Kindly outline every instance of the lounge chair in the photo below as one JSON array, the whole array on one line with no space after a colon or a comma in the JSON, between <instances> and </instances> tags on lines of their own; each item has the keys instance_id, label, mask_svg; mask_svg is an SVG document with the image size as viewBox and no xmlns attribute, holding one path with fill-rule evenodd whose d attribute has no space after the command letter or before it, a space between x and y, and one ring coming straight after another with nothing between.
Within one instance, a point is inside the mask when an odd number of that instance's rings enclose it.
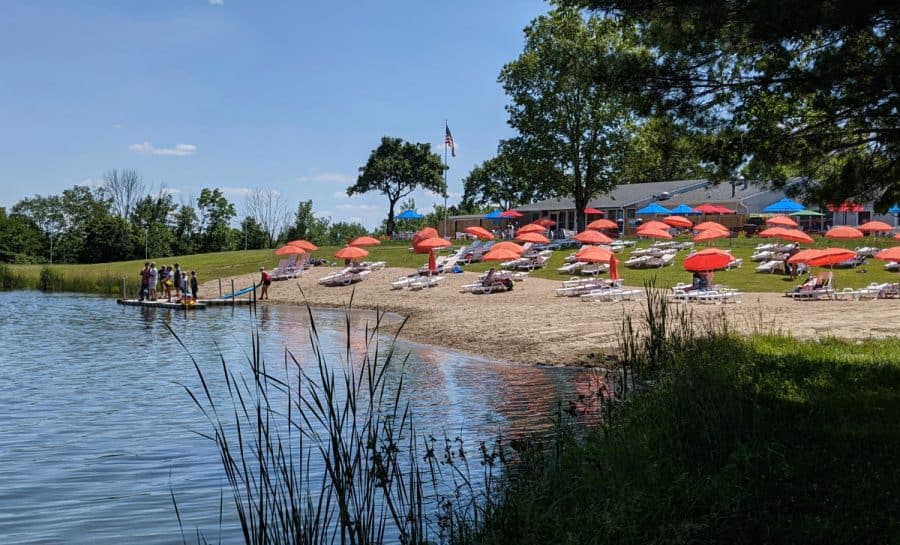
<instances>
[{"instance_id":1,"label":"lounge chair","mask_svg":"<svg viewBox=\"0 0 900 545\"><path fill-rule=\"evenodd\" d=\"M596 264L591 264L584 267L579 271L580 274L585 275L596 276L603 273L607 272L609 269L609 265L604 263L594 263Z\"/></svg>"},{"instance_id":2,"label":"lounge chair","mask_svg":"<svg viewBox=\"0 0 900 545\"><path fill-rule=\"evenodd\" d=\"M821 272L813 278L812 276L799 286L786 292L785 295L794 299L815 300L826 298L829 299L833 298L834 290L832 284L834 274L830 271Z\"/></svg>"},{"instance_id":3,"label":"lounge chair","mask_svg":"<svg viewBox=\"0 0 900 545\"><path fill-rule=\"evenodd\" d=\"M588 264L587 262L577 261L573 261L575 262L570 262L558 268L557 267L557 272L565 274L571 274L579 271Z\"/></svg>"},{"instance_id":4,"label":"lounge chair","mask_svg":"<svg viewBox=\"0 0 900 545\"><path fill-rule=\"evenodd\" d=\"M440 285L444 278L443 276L422 276L413 280L408 286L409 289L415 291L423 289L436 287Z\"/></svg>"},{"instance_id":5,"label":"lounge chair","mask_svg":"<svg viewBox=\"0 0 900 545\"><path fill-rule=\"evenodd\" d=\"M370 271L366 270L359 270L354 267L347 267L339 272L328 275L319 279L318 282L320 285L331 286L344 286L364 280Z\"/></svg>"},{"instance_id":6,"label":"lounge chair","mask_svg":"<svg viewBox=\"0 0 900 545\"><path fill-rule=\"evenodd\" d=\"M900 271L900 262L889 262L885 264L884 268L885 270L895 272Z\"/></svg>"}]
</instances>

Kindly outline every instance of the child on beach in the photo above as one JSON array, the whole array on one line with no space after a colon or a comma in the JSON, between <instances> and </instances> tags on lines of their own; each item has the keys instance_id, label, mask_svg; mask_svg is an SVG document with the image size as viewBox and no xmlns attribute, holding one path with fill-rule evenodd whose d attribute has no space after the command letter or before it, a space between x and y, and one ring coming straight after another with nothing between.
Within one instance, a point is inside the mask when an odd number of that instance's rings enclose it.
<instances>
[{"instance_id":1,"label":"child on beach","mask_svg":"<svg viewBox=\"0 0 900 545\"><path fill-rule=\"evenodd\" d=\"M261 286L262 286L259 299L268 299L268 289L271 283L271 276L265 271L264 267L260 267L260 271L261 275L260 282Z\"/></svg>"},{"instance_id":2,"label":"child on beach","mask_svg":"<svg viewBox=\"0 0 900 545\"><path fill-rule=\"evenodd\" d=\"M198 282L195 271L191 271L190 286L192 298L195 302L198 298Z\"/></svg>"}]
</instances>

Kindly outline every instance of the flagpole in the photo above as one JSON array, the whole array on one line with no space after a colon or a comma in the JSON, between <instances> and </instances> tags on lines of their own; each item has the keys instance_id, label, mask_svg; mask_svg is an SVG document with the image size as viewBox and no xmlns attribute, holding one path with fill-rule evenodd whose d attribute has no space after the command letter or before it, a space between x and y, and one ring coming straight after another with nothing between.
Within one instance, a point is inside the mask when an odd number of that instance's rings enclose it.
<instances>
[{"instance_id":1,"label":"flagpole","mask_svg":"<svg viewBox=\"0 0 900 545\"><path fill-rule=\"evenodd\" d=\"M448 126L448 122L445 118L444 152L444 180L445 184L444 203L444 208L443 212L444 218L444 234L444 238L447 238L447 172L449 168L448 161L448 145L446 135Z\"/></svg>"}]
</instances>

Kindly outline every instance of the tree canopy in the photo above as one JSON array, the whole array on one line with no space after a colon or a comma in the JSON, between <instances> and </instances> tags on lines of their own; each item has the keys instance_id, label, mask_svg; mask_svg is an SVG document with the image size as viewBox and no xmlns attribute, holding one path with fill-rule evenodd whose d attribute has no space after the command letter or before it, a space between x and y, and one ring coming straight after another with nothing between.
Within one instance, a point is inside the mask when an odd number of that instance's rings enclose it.
<instances>
[{"instance_id":1,"label":"tree canopy","mask_svg":"<svg viewBox=\"0 0 900 545\"><path fill-rule=\"evenodd\" d=\"M575 202L579 225L584 226L584 208L590 199L615 187L627 143L626 125L632 118L632 111L617 89L593 77L603 66L622 63L621 55L639 55L634 36L627 27L607 18L595 17L584 18L577 9L559 8L534 20L525 30L526 44L522 54L502 69L499 79L512 102L507 107L510 125L520 134L503 144L525 163L546 192L571 195Z\"/></svg>"},{"instance_id":2,"label":"tree canopy","mask_svg":"<svg viewBox=\"0 0 900 545\"><path fill-rule=\"evenodd\" d=\"M447 188L442 176L444 167L439 156L431 151L431 146L427 143L408 143L399 138L383 137L378 148L372 151L366 164L359 169L360 174L355 184L347 189L348 196L376 191L388 196L389 204L387 222L387 234L392 236L395 230L394 209L398 202L418 188L425 189L446 196Z\"/></svg>"},{"instance_id":3,"label":"tree canopy","mask_svg":"<svg viewBox=\"0 0 900 545\"><path fill-rule=\"evenodd\" d=\"M881 211L900 199L900 54L898 50L900 3L840 0L830 2L749 0L734 1L638 0L572 0L567 3L594 9L634 29L641 41L654 55L633 64L632 70L616 74L615 82L625 91L645 100L659 111L670 113L715 136L714 156L718 178L727 177L740 168L751 177L781 180L797 174L809 178L814 198L822 202L840 202L847 199L872 200ZM597 70L595 81L609 81L609 71Z\"/></svg>"}]
</instances>

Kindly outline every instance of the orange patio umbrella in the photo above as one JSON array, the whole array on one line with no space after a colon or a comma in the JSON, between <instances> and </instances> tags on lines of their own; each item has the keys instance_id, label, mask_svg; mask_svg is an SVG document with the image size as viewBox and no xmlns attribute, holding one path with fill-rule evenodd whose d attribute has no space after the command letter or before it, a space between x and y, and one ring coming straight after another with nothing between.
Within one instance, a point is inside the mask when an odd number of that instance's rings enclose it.
<instances>
[{"instance_id":1,"label":"orange patio umbrella","mask_svg":"<svg viewBox=\"0 0 900 545\"><path fill-rule=\"evenodd\" d=\"M900 246L897 246L889 248L880 251L873 256L875 260L876 259L886 261L900 262Z\"/></svg>"},{"instance_id":2,"label":"orange patio umbrella","mask_svg":"<svg viewBox=\"0 0 900 545\"><path fill-rule=\"evenodd\" d=\"M372 237L366 236L362 236L354 239L347 245L359 247L379 245L382 243L377 239Z\"/></svg>"},{"instance_id":3,"label":"orange patio umbrella","mask_svg":"<svg viewBox=\"0 0 900 545\"><path fill-rule=\"evenodd\" d=\"M575 258L579 261L594 263L609 263L614 258L614 254L607 249L595 246L584 246L575 254Z\"/></svg>"},{"instance_id":4,"label":"orange patio umbrella","mask_svg":"<svg viewBox=\"0 0 900 545\"><path fill-rule=\"evenodd\" d=\"M514 242L510 241L502 241L492 245L489 251L498 250L508 250L516 252L520 256L525 253L525 248L518 244Z\"/></svg>"},{"instance_id":5,"label":"orange patio umbrella","mask_svg":"<svg viewBox=\"0 0 900 545\"><path fill-rule=\"evenodd\" d=\"M510 248L498 248L492 247L489 251L482 256L482 260L487 261L510 261L520 258L521 254Z\"/></svg>"},{"instance_id":6,"label":"orange patio umbrella","mask_svg":"<svg viewBox=\"0 0 900 545\"><path fill-rule=\"evenodd\" d=\"M837 239L857 239L864 238L864 234L862 232L855 228L847 226L837 226L828 230L824 235L826 238Z\"/></svg>"},{"instance_id":7,"label":"orange patio umbrella","mask_svg":"<svg viewBox=\"0 0 900 545\"><path fill-rule=\"evenodd\" d=\"M673 227L686 228L690 228L693 226L693 222L689 219L683 216L674 215L663 218L662 222L668 225Z\"/></svg>"},{"instance_id":8,"label":"orange patio umbrella","mask_svg":"<svg viewBox=\"0 0 900 545\"><path fill-rule=\"evenodd\" d=\"M684 261L684 266L685 270L695 272L718 270L726 267L735 259L731 254L723 250L716 248L707 248L688 256Z\"/></svg>"},{"instance_id":9,"label":"orange patio umbrella","mask_svg":"<svg viewBox=\"0 0 900 545\"><path fill-rule=\"evenodd\" d=\"M781 227L773 227L760 232L759 236L766 238L776 238L792 242L811 244L815 241L807 234L796 229L788 229Z\"/></svg>"},{"instance_id":10,"label":"orange patio umbrella","mask_svg":"<svg viewBox=\"0 0 900 545\"><path fill-rule=\"evenodd\" d=\"M587 229L595 230L618 229L618 225L613 221L606 219L599 219L591 222L587 225Z\"/></svg>"},{"instance_id":11,"label":"orange patio umbrella","mask_svg":"<svg viewBox=\"0 0 900 545\"><path fill-rule=\"evenodd\" d=\"M696 242L710 241L713 240L730 237L730 232L726 230L712 229L702 231L692 239Z\"/></svg>"},{"instance_id":12,"label":"orange patio umbrella","mask_svg":"<svg viewBox=\"0 0 900 545\"><path fill-rule=\"evenodd\" d=\"M436 238L440 236L437 230L431 227L426 227L419 231L414 234L412 241L414 248L420 241L432 238Z\"/></svg>"},{"instance_id":13,"label":"orange patio umbrella","mask_svg":"<svg viewBox=\"0 0 900 545\"><path fill-rule=\"evenodd\" d=\"M646 229L657 230L661 230L666 231L672 227L665 223L658 221L651 221L649 222L643 223L635 230L639 233Z\"/></svg>"},{"instance_id":14,"label":"orange patio umbrella","mask_svg":"<svg viewBox=\"0 0 900 545\"><path fill-rule=\"evenodd\" d=\"M717 222L711 221L708 221L695 225L693 229L696 231L701 231L711 229L715 229L728 231L728 228L721 224Z\"/></svg>"},{"instance_id":15,"label":"orange patio umbrella","mask_svg":"<svg viewBox=\"0 0 900 545\"><path fill-rule=\"evenodd\" d=\"M598 231L590 230L586 230L575 235L573 238L584 244L608 244L612 242L612 239Z\"/></svg>"},{"instance_id":16,"label":"orange patio umbrella","mask_svg":"<svg viewBox=\"0 0 900 545\"><path fill-rule=\"evenodd\" d=\"M426 239L420 241L414 245L414 249L415 253L427 253L435 249L452 246L452 242L448 240L438 237L434 237Z\"/></svg>"},{"instance_id":17,"label":"orange patio umbrella","mask_svg":"<svg viewBox=\"0 0 900 545\"><path fill-rule=\"evenodd\" d=\"M878 221L870 221L858 226L858 230L864 233L877 232L888 232L893 230L893 227L884 222Z\"/></svg>"},{"instance_id":18,"label":"orange patio umbrella","mask_svg":"<svg viewBox=\"0 0 900 545\"><path fill-rule=\"evenodd\" d=\"M307 252L306 250L292 244L287 244L277 249L275 252L276 255L301 255Z\"/></svg>"},{"instance_id":19,"label":"orange patio umbrella","mask_svg":"<svg viewBox=\"0 0 900 545\"><path fill-rule=\"evenodd\" d=\"M556 225L556 223L554 220L544 217L546 218L541 218L532 223L534 223L546 227L550 227Z\"/></svg>"},{"instance_id":20,"label":"orange patio umbrella","mask_svg":"<svg viewBox=\"0 0 900 545\"><path fill-rule=\"evenodd\" d=\"M549 243L549 239L539 233L535 232L526 232L524 233L518 233L515 238L516 241L525 242L537 243L544 244Z\"/></svg>"},{"instance_id":21,"label":"orange patio umbrella","mask_svg":"<svg viewBox=\"0 0 900 545\"><path fill-rule=\"evenodd\" d=\"M618 271L618 260L614 254L609 263L610 268L609 269L609 276L610 280L618 280L620 279Z\"/></svg>"},{"instance_id":22,"label":"orange patio umbrella","mask_svg":"<svg viewBox=\"0 0 900 545\"><path fill-rule=\"evenodd\" d=\"M779 216L776 216L766 219L765 222L768 225L793 228L799 227L799 224L791 218L783 215Z\"/></svg>"},{"instance_id":23,"label":"orange patio umbrella","mask_svg":"<svg viewBox=\"0 0 900 545\"><path fill-rule=\"evenodd\" d=\"M891 238L894 240L900 240L900 233L898 233Z\"/></svg>"},{"instance_id":24,"label":"orange patio umbrella","mask_svg":"<svg viewBox=\"0 0 900 545\"><path fill-rule=\"evenodd\" d=\"M339 259L356 260L364 258L368 256L368 251L359 247L347 246L335 252L335 257Z\"/></svg>"},{"instance_id":25,"label":"orange patio umbrella","mask_svg":"<svg viewBox=\"0 0 900 545\"><path fill-rule=\"evenodd\" d=\"M541 225L535 223L531 223L520 228L515 232L518 234L533 232L541 233L546 232L547 228Z\"/></svg>"},{"instance_id":26,"label":"orange patio umbrella","mask_svg":"<svg viewBox=\"0 0 900 545\"><path fill-rule=\"evenodd\" d=\"M288 245L295 246L303 249L309 252L318 250L318 247L314 244L308 241L303 239L299 239L285 243Z\"/></svg>"},{"instance_id":27,"label":"orange patio umbrella","mask_svg":"<svg viewBox=\"0 0 900 545\"><path fill-rule=\"evenodd\" d=\"M656 239L671 240L674 238L668 231L659 229L648 229L637 232L639 236L651 238Z\"/></svg>"},{"instance_id":28,"label":"orange patio umbrella","mask_svg":"<svg viewBox=\"0 0 900 545\"><path fill-rule=\"evenodd\" d=\"M807 265L812 266L830 266L852 259L857 256L857 252L842 248L828 248L819 250L819 254L811 258L806 261Z\"/></svg>"},{"instance_id":29,"label":"orange patio umbrella","mask_svg":"<svg viewBox=\"0 0 900 545\"><path fill-rule=\"evenodd\" d=\"M818 249L805 249L799 251L793 255L787 260L789 264L793 264L806 263L811 259L818 256L822 254L822 250Z\"/></svg>"},{"instance_id":30,"label":"orange patio umbrella","mask_svg":"<svg viewBox=\"0 0 900 545\"><path fill-rule=\"evenodd\" d=\"M484 228L479 226L472 226L464 228L464 232L472 235L482 240L494 240L495 236L491 232Z\"/></svg>"}]
</instances>

